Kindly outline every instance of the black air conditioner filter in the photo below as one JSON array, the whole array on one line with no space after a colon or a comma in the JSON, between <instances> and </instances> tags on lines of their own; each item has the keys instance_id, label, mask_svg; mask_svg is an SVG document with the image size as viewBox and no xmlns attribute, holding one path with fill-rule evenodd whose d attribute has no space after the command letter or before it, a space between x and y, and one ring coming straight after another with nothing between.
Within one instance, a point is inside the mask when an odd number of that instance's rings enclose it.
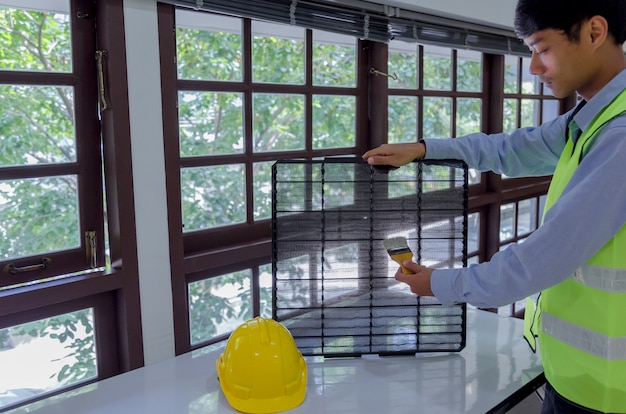
<instances>
[{"instance_id":1,"label":"black air conditioner filter","mask_svg":"<svg viewBox=\"0 0 626 414\"><path fill-rule=\"evenodd\" d=\"M417 263L436 268L464 267L467 263L468 168L464 162L452 160L438 161L419 160L389 171L375 168L356 158L328 158L316 160L287 160L275 162L272 169L273 318L288 327L303 355L334 356L385 355L440 351L460 351L465 347L466 305L443 306L435 298L415 296L406 285L395 280L394 275L399 266L391 261L382 242L391 237L405 236Z\"/></svg>"}]
</instances>

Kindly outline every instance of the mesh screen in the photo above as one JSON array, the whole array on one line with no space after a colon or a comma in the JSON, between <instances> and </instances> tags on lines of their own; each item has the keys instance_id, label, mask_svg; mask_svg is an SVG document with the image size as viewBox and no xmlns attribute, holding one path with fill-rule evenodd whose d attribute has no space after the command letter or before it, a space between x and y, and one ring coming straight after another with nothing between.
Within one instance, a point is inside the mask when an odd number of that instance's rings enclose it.
<instances>
[{"instance_id":1,"label":"mesh screen","mask_svg":"<svg viewBox=\"0 0 626 414\"><path fill-rule=\"evenodd\" d=\"M436 268L462 267L467 264L468 167L461 161L417 161L390 171L375 168L356 158L327 158L322 160L287 160L275 162L272 173L273 287L273 318L288 327L303 355L343 356L403 354L439 351L460 351L465 345L466 305L443 306L433 297L420 297L412 293L407 285L396 281L394 275L399 266L389 258L382 240L399 236L405 237L417 263Z\"/></svg>"}]
</instances>

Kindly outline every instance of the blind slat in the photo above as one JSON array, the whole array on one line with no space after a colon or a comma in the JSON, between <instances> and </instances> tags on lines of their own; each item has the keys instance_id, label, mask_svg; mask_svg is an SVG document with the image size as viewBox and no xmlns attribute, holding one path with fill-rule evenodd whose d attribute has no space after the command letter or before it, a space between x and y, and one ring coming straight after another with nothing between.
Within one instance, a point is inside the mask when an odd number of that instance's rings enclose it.
<instances>
[{"instance_id":1,"label":"blind slat","mask_svg":"<svg viewBox=\"0 0 626 414\"><path fill-rule=\"evenodd\" d=\"M392 39L457 48L476 50L483 52L531 56L528 49L518 37L501 34L502 30L494 28L494 32L476 30L475 25L468 25L468 29L459 26L459 22L455 21L456 25L445 25L442 18L430 19L425 15L422 20L403 18L396 8L395 17L389 17L384 13L360 8L321 2L284 0L161 0L166 3L197 10L210 11L267 21L275 23L289 24L387 43Z\"/></svg>"}]
</instances>

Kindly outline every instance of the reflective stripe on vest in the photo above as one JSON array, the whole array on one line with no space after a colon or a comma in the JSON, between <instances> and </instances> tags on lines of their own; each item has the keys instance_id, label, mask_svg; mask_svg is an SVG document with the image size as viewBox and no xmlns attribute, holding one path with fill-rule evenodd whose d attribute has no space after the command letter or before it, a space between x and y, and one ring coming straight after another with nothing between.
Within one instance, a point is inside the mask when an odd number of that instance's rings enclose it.
<instances>
[{"instance_id":1,"label":"reflective stripe on vest","mask_svg":"<svg viewBox=\"0 0 626 414\"><path fill-rule=\"evenodd\" d=\"M616 293L626 293L626 269L617 269L585 264L576 270L572 278L588 287L605 291Z\"/></svg>"},{"instance_id":2,"label":"reflective stripe on vest","mask_svg":"<svg viewBox=\"0 0 626 414\"><path fill-rule=\"evenodd\" d=\"M626 337L610 337L582 327L561 319L544 311L541 315L541 329L542 333L547 334L573 347L606 360L616 361L617 360L626 360Z\"/></svg>"}]
</instances>

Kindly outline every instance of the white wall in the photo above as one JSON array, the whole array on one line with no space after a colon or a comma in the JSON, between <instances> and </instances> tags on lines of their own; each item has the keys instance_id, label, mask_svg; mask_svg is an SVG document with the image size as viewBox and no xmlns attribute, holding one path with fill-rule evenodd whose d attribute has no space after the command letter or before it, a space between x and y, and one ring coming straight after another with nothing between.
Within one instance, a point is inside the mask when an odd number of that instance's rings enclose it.
<instances>
[{"instance_id":1,"label":"white wall","mask_svg":"<svg viewBox=\"0 0 626 414\"><path fill-rule=\"evenodd\" d=\"M146 365L174 356L174 338L172 297L165 178L165 166L163 140L159 50L156 5L156 0L124 0L124 8L130 123L136 222L137 230L139 281L141 296L142 327L144 347L144 357Z\"/></svg>"}]
</instances>

